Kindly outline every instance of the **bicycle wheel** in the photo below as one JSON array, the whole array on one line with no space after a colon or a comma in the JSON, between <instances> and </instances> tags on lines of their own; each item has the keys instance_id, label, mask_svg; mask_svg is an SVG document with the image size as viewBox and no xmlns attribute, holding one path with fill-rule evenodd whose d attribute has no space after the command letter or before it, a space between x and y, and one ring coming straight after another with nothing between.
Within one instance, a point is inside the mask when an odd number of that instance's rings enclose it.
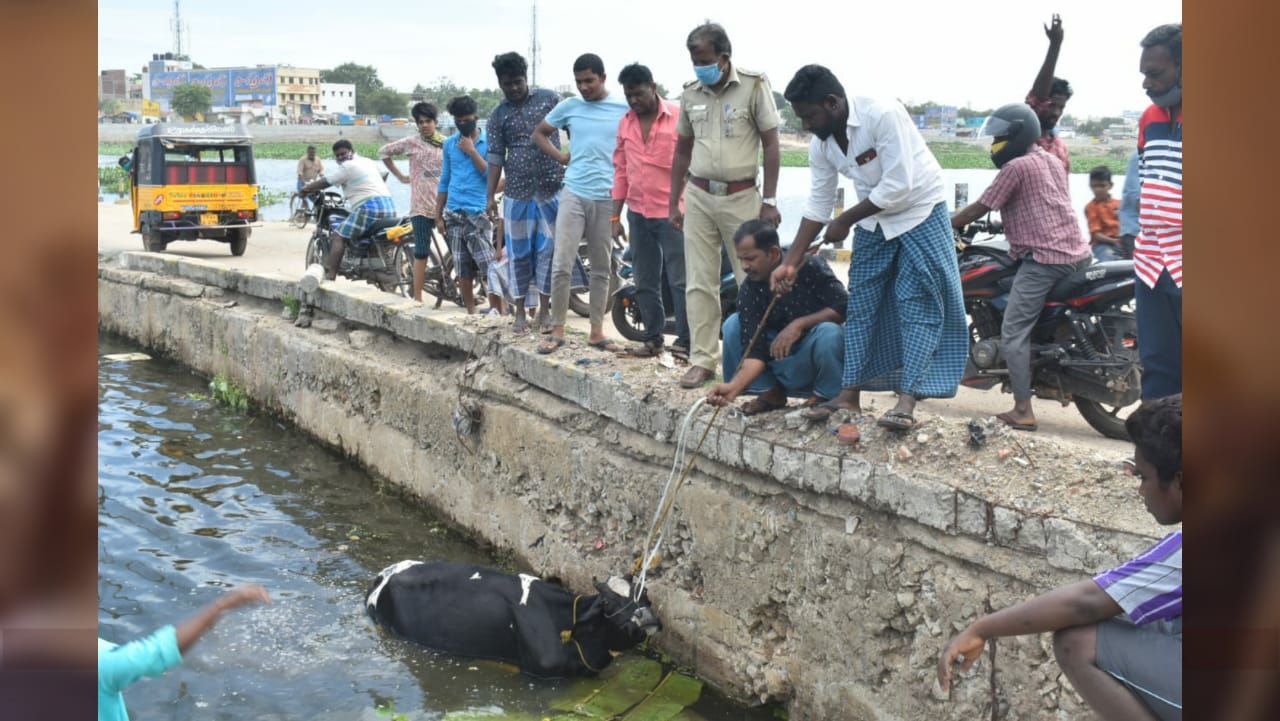
<instances>
[{"instance_id":1,"label":"bicycle wheel","mask_svg":"<svg viewBox=\"0 0 1280 721\"><path fill-rule=\"evenodd\" d=\"M412 298L413 259L412 244L402 243L396 246L393 256L392 267L393 287L387 290L407 298Z\"/></svg>"},{"instance_id":2,"label":"bicycle wheel","mask_svg":"<svg viewBox=\"0 0 1280 721\"><path fill-rule=\"evenodd\" d=\"M304 228L310 219L311 211L306 196L295 196L291 198L289 206L289 220L290 224L299 229Z\"/></svg>"},{"instance_id":3,"label":"bicycle wheel","mask_svg":"<svg viewBox=\"0 0 1280 721\"><path fill-rule=\"evenodd\" d=\"M461 302L452 277L452 262L451 255L447 252L443 259L433 247L427 259L423 288L424 292L436 298L434 308L439 309L444 301Z\"/></svg>"}]
</instances>

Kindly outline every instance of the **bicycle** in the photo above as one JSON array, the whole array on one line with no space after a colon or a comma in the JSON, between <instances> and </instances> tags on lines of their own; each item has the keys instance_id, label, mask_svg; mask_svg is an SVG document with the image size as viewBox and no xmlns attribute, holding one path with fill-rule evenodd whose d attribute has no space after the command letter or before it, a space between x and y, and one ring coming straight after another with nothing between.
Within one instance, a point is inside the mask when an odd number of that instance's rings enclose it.
<instances>
[{"instance_id":1,"label":"bicycle","mask_svg":"<svg viewBox=\"0 0 1280 721\"><path fill-rule=\"evenodd\" d=\"M289 208L289 220L290 224L299 229L305 228L308 223L316 219L317 211L316 204L312 201L312 197L307 194L302 194L294 196L290 199Z\"/></svg>"}]
</instances>

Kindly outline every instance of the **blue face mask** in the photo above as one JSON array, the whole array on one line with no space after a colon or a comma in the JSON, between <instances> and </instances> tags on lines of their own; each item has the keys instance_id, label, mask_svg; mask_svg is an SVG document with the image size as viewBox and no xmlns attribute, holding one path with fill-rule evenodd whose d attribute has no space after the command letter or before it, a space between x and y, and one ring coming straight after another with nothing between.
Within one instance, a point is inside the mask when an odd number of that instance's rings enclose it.
<instances>
[{"instance_id":1,"label":"blue face mask","mask_svg":"<svg viewBox=\"0 0 1280 721\"><path fill-rule=\"evenodd\" d=\"M713 86L721 79L722 73L717 63L703 66L694 66L695 77L703 84L707 86Z\"/></svg>"}]
</instances>

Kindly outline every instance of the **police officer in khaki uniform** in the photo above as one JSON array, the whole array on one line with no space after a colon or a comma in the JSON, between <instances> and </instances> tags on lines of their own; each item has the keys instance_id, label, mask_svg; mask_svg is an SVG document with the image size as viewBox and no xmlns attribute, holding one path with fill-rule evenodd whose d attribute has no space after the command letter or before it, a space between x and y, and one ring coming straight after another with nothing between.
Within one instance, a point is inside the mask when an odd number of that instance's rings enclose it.
<instances>
[{"instance_id":1,"label":"police officer in khaki uniform","mask_svg":"<svg viewBox=\"0 0 1280 721\"><path fill-rule=\"evenodd\" d=\"M673 165L670 202L671 223L684 230L686 265L686 308L691 338L690 367L679 383L686 388L696 388L713 378L719 363L721 248L726 248L739 284L744 276L731 241L740 224L759 217L779 225L781 218L776 206L776 189L780 163L778 132L779 118L772 90L765 75L736 67L731 61L731 45L723 26L710 22L693 29L686 42L698 79L685 85L681 98ZM763 198L757 186L758 161L762 146L764 153ZM679 210L682 193L685 201L685 214Z\"/></svg>"}]
</instances>

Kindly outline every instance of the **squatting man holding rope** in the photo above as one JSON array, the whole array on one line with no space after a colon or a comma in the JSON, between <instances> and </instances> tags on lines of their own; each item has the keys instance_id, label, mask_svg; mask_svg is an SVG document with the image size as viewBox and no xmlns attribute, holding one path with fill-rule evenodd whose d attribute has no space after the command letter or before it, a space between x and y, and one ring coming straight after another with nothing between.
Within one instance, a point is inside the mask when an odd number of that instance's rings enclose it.
<instances>
[{"instance_id":1,"label":"squatting man holding rope","mask_svg":"<svg viewBox=\"0 0 1280 721\"><path fill-rule=\"evenodd\" d=\"M741 407L745 416L786 408L788 395L809 396L808 407L827 401L840 393L844 353L842 328L849 295L823 258L811 255L798 272L796 290L771 303L770 276L783 260L777 230L771 221L758 219L745 222L734 234L736 253L746 277L738 298L738 310L723 323L723 375L728 381L717 385L708 393L707 402L718 407L728 404L744 391L759 394ZM765 331L757 337L757 330L763 322Z\"/></svg>"}]
</instances>

